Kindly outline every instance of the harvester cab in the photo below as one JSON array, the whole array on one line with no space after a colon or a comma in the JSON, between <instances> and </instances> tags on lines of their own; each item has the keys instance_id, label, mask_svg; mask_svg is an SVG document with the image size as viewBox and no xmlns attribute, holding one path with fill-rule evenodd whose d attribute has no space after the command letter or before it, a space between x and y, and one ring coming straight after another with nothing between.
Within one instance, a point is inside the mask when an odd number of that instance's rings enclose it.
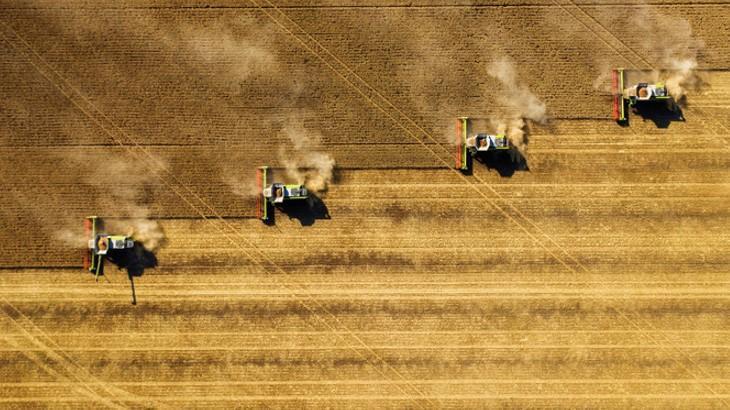
<instances>
[{"instance_id":1,"label":"harvester cab","mask_svg":"<svg viewBox=\"0 0 730 410\"><path fill-rule=\"evenodd\" d=\"M306 199L307 195L307 189L302 185L287 185L280 183L274 183L269 186L264 188L263 195L268 201L274 204L278 204L282 203L286 200L301 199Z\"/></svg>"},{"instance_id":2,"label":"harvester cab","mask_svg":"<svg viewBox=\"0 0 730 410\"><path fill-rule=\"evenodd\" d=\"M626 74L624 69L615 69L612 73L613 114L613 118L619 122L623 122L627 121L626 106L634 107L638 104L646 104L660 101L670 103L672 100L664 83L657 83L653 84L642 82L632 85L626 87Z\"/></svg>"},{"instance_id":3,"label":"harvester cab","mask_svg":"<svg viewBox=\"0 0 730 410\"><path fill-rule=\"evenodd\" d=\"M88 216L84 222L84 228L87 241L87 250L84 260L84 268L95 275L97 282L99 276L103 275L103 269L105 256L111 251L134 248L134 242L131 238L121 235L112 235L102 232L100 218L96 216Z\"/></svg>"},{"instance_id":4,"label":"harvester cab","mask_svg":"<svg viewBox=\"0 0 730 410\"><path fill-rule=\"evenodd\" d=\"M91 239L92 243L89 245L97 255L106 255L109 250L132 248L134 245L132 240L124 236L102 234L98 234L95 239Z\"/></svg>"},{"instance_id":5,"label":"harvester cab","mask_svg":"<svg viewBox=\"0 0 730 410\"><path fill-rule=\"evenodd\" d=\"M257 169L257 179L258 189L260 193L257 199L257 211L258 217L264 221L268 221L271 216L270 205L276 206L290 201L299 200L304 200L308 198L308 192L305 186L300 184L287 184L275 182L269 182L270 178L270 171L268 166L262 166Z\"/></svg>"},{"instance_id":6,"label":"harvester cab","mask_svg":"<svg viewBox=\"0 0 730 410\"><path fill-rule=\"evenodd\" d=\"M467 139L466 144L467 148L471 151L487 151L501 149L509 149L509 142L505 135L497 134L498 135L493 135L481 133Z\"/></svg>"},{"instance_id":7,"label":"harvester cab","mask_svg":"<svg viewBox=\"0 0 730 410\"><path fill-rule=\"evenodd\" d=\"M668 95L667 90L663 83L652 84L644 83L640 83L623 91L627 95L630 101L631 106L635 105L637 101L648 101L656 99L665 99L669 98Z\"/></svg>"},{"instance_id":8,"label":"harvester cab","mask_svg":"<svg viewBox=\"0 0 730 410\"><path fill-rule=\"evenodd\" d=\"M504 150L508 150L512 148L508 138L503 134L493 134L479 133L470 137L470 121L468 117L458 117L456 126L457 140L456 167L462 171L468 171L469 167L469 157L481 152Z\"/></svg>"}]
</instances>

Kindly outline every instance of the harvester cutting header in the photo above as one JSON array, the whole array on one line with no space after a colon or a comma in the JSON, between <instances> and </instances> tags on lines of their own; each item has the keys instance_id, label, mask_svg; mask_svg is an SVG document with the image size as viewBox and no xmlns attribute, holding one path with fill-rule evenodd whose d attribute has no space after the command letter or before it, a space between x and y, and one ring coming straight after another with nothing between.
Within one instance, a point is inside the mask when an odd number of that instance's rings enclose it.
<instances>
[{"instance_id":1,"label":"harvester cutting header","mask_svg":"<svg viewBox=\"0 0 730 410\"><path fill-rule=\"evenodd\" d=\"M270 207L280 205L291 201L300 200L304 200L308 198L308 192L305 186L300 184L287 184L276 182L269 183L270 175L269 166L262 166L257 169L257 185L259 193L257 200L257 216L264 221L269 221L271 216L271 211Z\"/></svg>"},{"instance_id":2,"label":"harvester cutting header","mask_svg":"<svg viewBox=\"0 0 730 410\"><path fill-rule=\"evenodd\" d=\"M513 147L505 134L494 134L480 133L470 136L470 121L468 117L458 117L456 125L457 141L456 163L456 167L462 171L469 171L469 159L481 152L509 150Z\"/></svg>"}]
</instances>

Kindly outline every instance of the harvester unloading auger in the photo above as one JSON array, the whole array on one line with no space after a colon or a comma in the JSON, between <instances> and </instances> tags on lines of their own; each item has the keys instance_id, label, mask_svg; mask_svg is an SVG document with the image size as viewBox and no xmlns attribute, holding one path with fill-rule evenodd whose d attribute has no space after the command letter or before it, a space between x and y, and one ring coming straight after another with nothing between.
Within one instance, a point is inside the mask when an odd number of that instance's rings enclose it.
<instances>
[{"instance_id":1,"label":"harvester unloading auger","mask_svg":"<svg viewBox=\"0 0 730 410\"><path fill-rule=\"evenodd\" d=\"M505 134L491 134L481 133L471 136L469 135L470 128L469 126L470 122L468 117L458 117L456 126L457 140L456 167L462 171L468 171L470 163L469 159L481 152L509 150L513 147Z\"/></svg>"},{"instance_id":2,"label":"harvester unloading auger","mask_svg":"<svg viewBox=\"0 0 730 410\"><path fill-rule=\"evenodd\" d=\"M667 89L664 83L659 83L651 84L642 82L626 87L626 83L625 69L614 69L612 72L613 118L619 122L626 122L628 118L626 114L626 106L635 107L640 104L648 104L658 102L673 104L673 99L669 94Z\"/></svg>"},{"instance_id":3,"label":"harvester unloading auger","mask_svg":"<svg viewBox=\"0 0 730 410\"><path fill-rule=\"evenodd\" d=\"M257 215L262 221L270 221L272 211L269 207L280 205L286 202L298 200L306 200L308 197L308 192L305 186L300 184L287 184L275 182L269 183L270 172L268 166L262 166L257 169L257 187L259 193L257 197Z\"/></svg>"},{"instance_id":4,"label":"harvester unloading auger","mask_svg":"<svg viewBox=\"0 0 730 410\"><path fill-rule=\"evenodd\" d=\"M121 235L112 235L102 232L100 218L96 216L90 216L85 218L84 223L85 236L87 240L87 250L84 256L84 268L93 273L96 281L98 282L99 276L104 276L104 262L108 254L135 247L134 246L134 240L127 236ZM129 276L132 288L132 304L136 304L136 296L134 286L133 278Z\"/></svg>"}]
</instances>

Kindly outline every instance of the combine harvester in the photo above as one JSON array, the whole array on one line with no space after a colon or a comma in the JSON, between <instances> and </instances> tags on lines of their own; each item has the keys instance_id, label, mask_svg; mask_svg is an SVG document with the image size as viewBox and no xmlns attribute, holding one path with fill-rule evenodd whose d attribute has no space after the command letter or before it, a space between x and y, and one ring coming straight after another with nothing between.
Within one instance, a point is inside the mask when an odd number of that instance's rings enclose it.
<instances>
[{"instance_id":1,"label":"combine harvester","mask_svg":"<svg viewBox=\"0 0 730 410\"><path fill-rule=\"evenodd\" d=\"M479 133L473 136L469 136L469 117L458 117L456 127L457 137L456 168L462 171L468 171L470 166L470 158L481 152L496 151L507 151L513 147L505 134L493 134Z\"/></svg>"},{"instance_id":2,"label":"combine harvester","mask_svg":"<svg viewBox=\"0 0 730 410\"><path fill-rule=\"evenodd\" d=\"M639 83L625 88L626 76L624 69L613 69L612 74L613 114L613 118L620 123L625 123L628 119L626 112L626 106L635 107L640 104L643 105L661 102L674 106L673 99L669 94L666 87L663 83L657 83L653 84L645 83ZM669 107L674 111L673 107Z\"/></svg>"},{"instance_id":3,"label":"combine harvester","mask_svg":"<svg viewBox=\"0 0 730 410\"><path fill-rule=\"evenodd\" d=\"M99 217L95 216L90 216L85 218L84 223L85 236L87 240L87 250L84 256L84 268L95 275L95 280L98 282L99 276L104 276L104 262L106 257L121 250L132 249L134 246L134 241L129 237L121 235L111 235L101 232L101 222ZM130 279L132 286L132 304L136 304L136 297L132 278L130 275Z\"/></svg>"},{"instance_id":4,"label":"combine harvester","mask_svg":"<svg viewBox=\"0 0 730 410\"><path fill-rule=\"evenodd\" d=\"M84 261L84 268L95 274L95 278L98 282L98 277L103 275L104 264L104 260L108 253L124 249L130 249L134 247L134 242L130 237L119 235L111 235L100 232L100 218L96 216L88 216L84 222L84 228L88 243L88 251L85 256Z\"/></svg>"},{"instance_id":5,"label":"combine harvester","mask_svg":"<svg viewBox=\"0 0 730 410\"><path fill-rule=\"evenodd\" d=\"M257 198L257 215L262 221L266 222L270 221L272 211L270 207L284 204L286 202L301 200L306 200L308 197L308 192L304 185L298 184L269 183L269 166L262 166L257 169L257 185L259 194Z\"/></svg>"}]
</instances>

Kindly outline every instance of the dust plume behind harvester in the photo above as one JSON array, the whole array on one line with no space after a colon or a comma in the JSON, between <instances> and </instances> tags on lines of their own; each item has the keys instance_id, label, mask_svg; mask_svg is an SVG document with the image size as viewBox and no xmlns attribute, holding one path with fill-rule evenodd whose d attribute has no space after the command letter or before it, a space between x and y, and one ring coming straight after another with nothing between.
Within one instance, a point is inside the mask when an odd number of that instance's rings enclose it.
<instances>
[{"instance_id":1,"label":"dust plume behind harvester","mask_svg":"<svg viewBox=\"0 0 730 410\"><path fill-rule=\"evenodd\" d=\"M627 70L619 68L612 70L612 83L613 105L612 114L614 119L620 123L625 123L628 119L626 111L627 107L635 107L652 104L661 103L667 104L668 108L675 112L675 103L672 97L669 93L665 84L661 82L653 83L641 82L627 86L626 75Z\"/></svg>"},{"instance_id":2,"label":"dust plume behind harvester","mask_svg":"<svg viewBox=\"0 0 730 410\"><path fill-rule=\"evenodd\" d=\"M84 268L93 273L97 283L100 276L104 276L104 263L106 258L114 253L127 249L132 249L134 246L134 240L127 236L121 235L111 235L104 232L102 222L98 216L90 216L85 218L84 223L84 229L87 242L87 250L84 256ZM132 303L136 305L136 297L134 289L134 282L130 275L132 290Z\"/></svg>"},{"instance_id":3,"label":"dust plume behind harvester","mask_svg":"<svg viewBox=\"0 0 730 410\"><path fill-rule=\"evenodd\" d=\"M257 186L259 193L257 197L257 217L266 222L270 221L273 211L272 207L296 200L306 200L309 194L305 186L301 184L286 184L272 181L270 168L267 166L262 166L257 169Z\"/></svg>"},{"instance_id":4,"label":"dust plume behind harvester","mask_svg":"<svg viewBox=\"0 0 730 410\"><path fill-rule=\"evenodd\" d=\"M505 134L496 134L478 133L471 136L471 123L469 117L458 117L456 124L456 133L457 141L456 162L455 167L462 171L468 171L470 167L471 158L481 152L498 151L504 151L509 150L513 147Z\"/></svg>"}]
</instances>

